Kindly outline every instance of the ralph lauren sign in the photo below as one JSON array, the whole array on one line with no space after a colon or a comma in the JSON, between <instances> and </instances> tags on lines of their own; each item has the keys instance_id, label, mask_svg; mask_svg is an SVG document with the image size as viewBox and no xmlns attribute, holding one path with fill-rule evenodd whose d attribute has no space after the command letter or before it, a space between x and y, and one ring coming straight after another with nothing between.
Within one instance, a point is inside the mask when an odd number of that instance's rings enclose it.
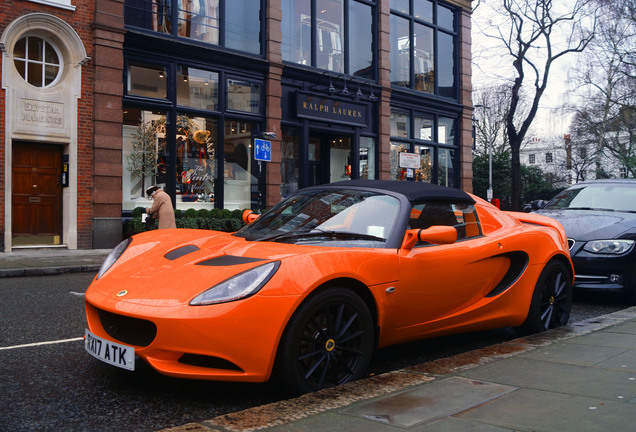
<instances>
[{"instance_id":1,"label":"ralph lauren sign","mask_svg":"<svg viewBox=\"0 0 636 432\"><path fill-rule=\"evenodd\" d=\"M337 100L301 92L297 92L296 104L297 108L296 113L298 117L359 126L367 126L368 120L367 105Z\"/></svg>"}]
</instances>

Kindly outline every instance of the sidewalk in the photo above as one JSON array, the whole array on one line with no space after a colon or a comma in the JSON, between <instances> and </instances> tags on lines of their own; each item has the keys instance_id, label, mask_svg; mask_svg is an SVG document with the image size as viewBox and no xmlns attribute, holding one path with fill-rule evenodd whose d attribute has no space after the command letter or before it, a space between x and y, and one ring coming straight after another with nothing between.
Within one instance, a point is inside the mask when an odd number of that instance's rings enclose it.
<instances>
[{"instance_id":1,"label":"sidewalk","mask_svg":"<svg viewBox=\"0 0 636 432\"><path fill-rule=\"evenodd\" d=\"M79 272L92 272L97 273L106 257L110 253L110 249L84 250L71 250L59 248L61 249L27 249L10 252L0 252L0 278L13 277L40 276Z\"/></svg>"},{"instance_id":2,"label":"sidewalk","mask_svg":"<svg viewBox=\"0 0 636 432\"><path fill-rule=\"evenodd\" d=\"M573 324L566 327L451 357L377 376L292 399L220 416L204 422L167 429L162 432L226 432L230 431L307 432L391 432L407 431L498 432L515 431L576 432L621 431L634 430L636 419L636 306L622 311Z\"/></svg>"}]
</instances>

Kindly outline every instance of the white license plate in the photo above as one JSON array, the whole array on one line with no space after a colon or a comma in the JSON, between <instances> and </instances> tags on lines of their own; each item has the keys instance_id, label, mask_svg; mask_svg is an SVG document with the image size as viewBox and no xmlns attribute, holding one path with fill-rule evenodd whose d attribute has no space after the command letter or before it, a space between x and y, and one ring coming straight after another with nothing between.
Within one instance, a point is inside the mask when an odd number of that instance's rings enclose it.
<instances>
[{"instance_id":1,"label":"white license plate","mask_svg":"<svg viewBox=\"0 0 636 432\"><path fill-rule=\"evenodd\" d=\"M135 353L133 347L128 346L103 339L93 334L87 329L85 331L85 348L87 352L96 358L111 365L133 371L135 368Z\"/></svg>"}]
</instances>

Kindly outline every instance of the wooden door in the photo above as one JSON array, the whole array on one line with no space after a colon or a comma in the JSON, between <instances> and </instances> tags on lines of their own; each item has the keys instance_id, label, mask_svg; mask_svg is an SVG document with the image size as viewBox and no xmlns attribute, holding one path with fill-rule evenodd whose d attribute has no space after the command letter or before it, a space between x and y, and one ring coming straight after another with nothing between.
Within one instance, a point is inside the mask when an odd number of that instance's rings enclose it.
<instances>
[{"instance_id":1,"label":"wooden door","mask_svg":"<svg viewBox=\"0 0 636 432\"><path fill-rule=\"evenodd\" d=\"M62 158L62 147L53 145L25 143L14 143L13 148L12 181L12 230L13 242L14 246L38 244L60 244L62 233L62 204L60 179Z\"/></svg>"}]
</instances>

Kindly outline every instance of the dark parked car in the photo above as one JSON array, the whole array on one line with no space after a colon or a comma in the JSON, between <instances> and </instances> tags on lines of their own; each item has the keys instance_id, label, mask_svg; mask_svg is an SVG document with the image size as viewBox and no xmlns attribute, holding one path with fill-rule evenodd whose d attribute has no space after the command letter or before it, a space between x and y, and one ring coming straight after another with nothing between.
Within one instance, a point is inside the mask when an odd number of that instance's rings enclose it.
<instances>
[{"instance_id":1,"label":"dark parked car","mask_svg":"<svg viewBox=\"0 0 636 432\"><path fill-rule=\"evenodd\" d=\"M575 290L608 290L625 292L630 302L636 302L636 179L619 179L617 180L599 180L582 182L565 189L546 204L538 213L551 217L562 223L568 237L571 257L575 268Z\"/></svg>"}]
</instances>

